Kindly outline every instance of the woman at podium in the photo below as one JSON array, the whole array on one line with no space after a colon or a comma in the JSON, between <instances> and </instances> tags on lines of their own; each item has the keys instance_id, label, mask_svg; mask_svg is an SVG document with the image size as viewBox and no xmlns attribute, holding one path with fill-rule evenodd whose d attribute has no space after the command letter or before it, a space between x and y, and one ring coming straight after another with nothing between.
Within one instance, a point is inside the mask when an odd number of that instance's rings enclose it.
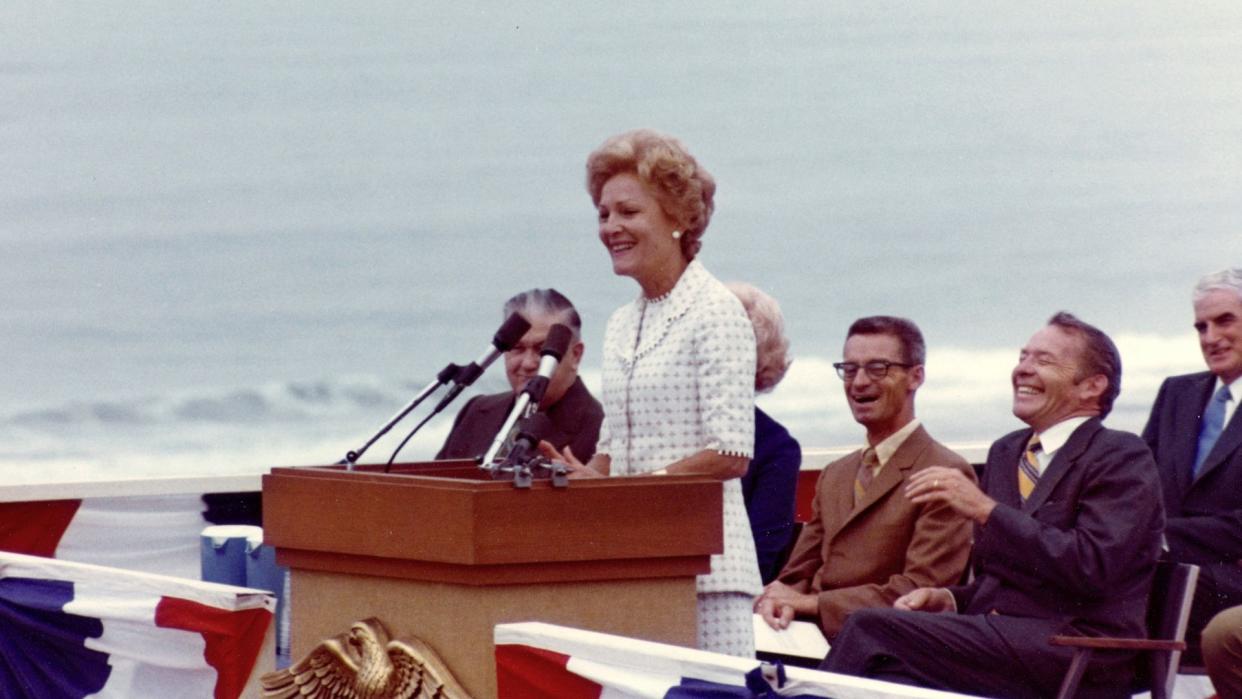
<instances>
[{"instance_id":1,"label":"woman at podium","mask_svg":"<svg viewBox=\"0 0 1242 699\"><path fill-rule=\"evenodd\" d=\"M608 322L603 348L602 397L605 415L595 456L584 465L567 450L560 456L578 477L622 476L644 474L707 474L724 482L724 553L712 557L710 574L698 577L698 644L703 649L753 658L752 599L761 589L754 544L738 478L745 474L753 452L756 345L751 323L737 298L696 259L713 210L714 180L677 139L649 130L637 130L611 137L587 158L587 188L598 212L598 235L609 256L615 274L631 277L641 287L638 297L615 311Z\"/></svg>"}]
</instances>

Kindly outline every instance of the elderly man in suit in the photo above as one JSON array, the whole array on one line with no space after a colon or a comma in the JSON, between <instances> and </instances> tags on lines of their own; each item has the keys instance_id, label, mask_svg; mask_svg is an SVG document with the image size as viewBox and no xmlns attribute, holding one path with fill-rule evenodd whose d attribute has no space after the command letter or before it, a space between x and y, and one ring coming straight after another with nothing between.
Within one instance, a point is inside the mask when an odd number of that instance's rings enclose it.
<instances>
[{"instance_id":1,"label":"elderly man in suit","mask_svg":"<svg viewBox=\"0 0 1242 699\"><path fill-rule=\"evenodd\" d=\"M844 383L846 399L856 421L866 429L866 446L824 467L818 479L812 517L805 525L788 562L775 581L767 585L753 607L772 628L784 629L795 615L816 620L829 640L837 634L849 613L864 607L887 607L902 595L920 587L946 585L959 579L970 553L970 522L944 502L913 503L902 491L911 477L934 464L951 466L965 482L974 482L974 473L965 460L932 438L915 416L915 394L924 381L925 342L917 326L905 318L878 316L859 319L850 326L844 348L844 361L834 365Z\"/></svg>"},{"instance_id":2,"label":"elderly man in suit","mask_svg":"<svg viewBox=\"0 0 1242 699\"><path fill-rule=\"evenodd\" d=\"M1213 615L1225 608L1242 604L1242 418L1237 417L1237 406L1242 397L1242 269L1234 268L1208 275L1200 280L1193 292L1194 324L1208 371L1167 378L1160 389L1142 436L1154 453L1159 470L1168 521L1165 533L1170 560L1200 565L1200 575L1187 632L1191 648L1186 660L1196 660L1199 634Z\"/></svg>"},{"instance_id":3,"label":"elderly man in suit","mask_svg":"<svg viewBox=\"0 0 1242 699\"><path fill-rule=\"evenodd\" d=\"M911 478L906 493L916 503L943 502L976 522L972 582L949 588L921 588L899 598L892 609L861 610L850 617L821 669L973 694L1013 699L1053 696L1069 663L1069 650L1047 644L1053 634L1140 636L1145 634L1145 612L1164 522L1158 479L1150 451L1138 436L1105 428L1102 423L1119 391L1121 368L1118 350L1104 333L1067 313L1058 313L1027 342L1012 373L1013 413L1030 427L1007 435L991 445L982 479L982 490L954 468L929 467ZM1134 663L1130 656L1106 656L1089 666L1078 696L1126 697Z\"/></svg>"},{"instance_id":4,"label":"elderly man in suit","mask_svg":"<svg viewBox=\"0 0 1242 699\"><path fill-rule=\"evenodd\" d=\"M550 419L551 431L542 437L559 451L567 446L582 460L588 460L594 453L604 412L600 403L592 396L578 376L578 368L584 349L580 336L581 324L580 316L570 301L554 289L530 289L509 299L503 307L503 318L518 312L532 325L519 342L504 355L505 370L512 391L473 397L458 413L451 431L436 459L478 458L488 450L526 383L537 375L541 349L551 327L558 323L566 325L573 332L573 340L550 380L539 408Z\"/></svg>"}]
</instances>

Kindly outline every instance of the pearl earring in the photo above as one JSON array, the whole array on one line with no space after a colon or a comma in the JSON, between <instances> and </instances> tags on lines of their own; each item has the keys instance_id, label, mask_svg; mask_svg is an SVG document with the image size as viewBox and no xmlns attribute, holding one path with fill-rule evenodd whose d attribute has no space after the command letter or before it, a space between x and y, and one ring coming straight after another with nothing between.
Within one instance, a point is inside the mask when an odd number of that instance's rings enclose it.
<instances>
[{"instance_id":1,"label":"pearl earring","mask_svg":"<svg viewBox=\"0 0 1242 699\"><path fill-rule=\"evenodd\" d=\"M672 232L672 236L674 240L678 240L682 237L682 232L679 230L675 230Z\"/></svg>"}]
</instances>

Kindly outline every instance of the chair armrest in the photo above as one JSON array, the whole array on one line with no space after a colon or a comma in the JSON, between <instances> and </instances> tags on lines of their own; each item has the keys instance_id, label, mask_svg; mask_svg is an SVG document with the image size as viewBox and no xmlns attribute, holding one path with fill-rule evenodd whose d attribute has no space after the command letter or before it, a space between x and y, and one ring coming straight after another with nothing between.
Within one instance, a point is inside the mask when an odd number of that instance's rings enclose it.
<instances>
[{"instance_id":1,"label":"chair armrest","mask_svg":"<svg viewBox=\"0 0 1242 699\"><path fill-rule=\"evenodd\" d=\"M1128 638L1094 637L1056 635L1048 639L1051 645L1081 648L1127 650L1182 651L1186 650L1186 643L1181 641Z\"/></svg>"}]
</instances>

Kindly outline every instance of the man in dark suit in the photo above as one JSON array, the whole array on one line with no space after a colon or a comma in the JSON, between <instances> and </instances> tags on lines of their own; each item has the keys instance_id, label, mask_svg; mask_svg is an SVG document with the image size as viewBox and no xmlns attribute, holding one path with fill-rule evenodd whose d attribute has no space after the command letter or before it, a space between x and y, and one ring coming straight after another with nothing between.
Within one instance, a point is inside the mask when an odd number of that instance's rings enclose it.
<instances>
[{"instance_id":1,"label":"man in dark suit","mask_svg":"<svg viewBox=\"0 0 1242 699\"><path fill-rule=\"evenodd\" d=\"M866 428L866 446L824 467L817 482L812 517L804 526L792 554L777 579L766 586L753 607L772 628L784 629L795 615L816 621L830 641L840 630L848 614L862 607L890 607L897 598L919 587L946 585L958 580L967 562L971 535L970 521L943 502L913 503L903 489L911 476L935 464L952 466L968 481L974 482L974 472L965 460L933 439L915 416L915 394L924 381L925 342L916 324L904 318L878 316L859 319L850 326L844 348L844 361L834 365L844 382L845 396L855 420Z\"/></svg>"},{"instance_id":2,"label":"man in dark suit","mask_svg":"<svg viewBox=\"0 0 1242 699\"><path fill-rule=\"evenodd\" d=\"M559 451L567 446L582 460L588 460L594 453L603 416L602 406L589 392L578 376L578 368L584 349L580 336L581 320L576 310L566 297L553 289L531 289L508 299L503 310L503 318L517 312L532 324L523 339L504 355L506 375L512 390L497 394L477 396L466 403L456 417L452 429L436 459L478 458L488 451L525 384L537 375L540 359L540 351L550 329L556 323L564 324L573 331L573 340L550 380L539 409L550 419L550 431L542 437Z\"/></svg>"},{"instance_id":3,"label":"man in dark suit","mask_svg":"<svg viewBox=\"0 0 1242 699\"><path fill-rule=\"evenodd\" d=\"M1242 269L1232 269L1205 276L1195 288L1193 299L1195 326L1208 371L1165 379L1159 391L1143 434L1157 461L1168 519L1166 537L1169 560L1200 565L1200 574L1186 637L1191 646L1186 661L1197 661L1199 633L1216 612L1242 603L1242 420L1235 409L1242 397Z\"/></svg>"},{"instance_id":4,"label":"man in dark suit","mask_svg":"<svg viewBox=\"0 0 1242 699\"><path fill-rule=\"evenodd\" d=\"M951 588L920 588L897 600L893 609L862 610L850 616L821 669L987 696L1012 698L1052 696L1069 664L1069 651L1047 644L1053 634L1143 636L1151 579L1159 553L1164 519L1154 462L1145 444L1135 435L1105 428L1102 423L1119 391L1121 366L1116 348L1105 334L1071 315L1060 312L1028 341L1012 374L1013 413L1030 427L1007 435L991 445L980 490L955 468L930 467L912 477L906 492L914 503L944 502L976 522L972 582ZM1089 666L1078 696L1125 696L1133 666L1131 657L1112 655Z\"/></svg>"}]
</instances>

